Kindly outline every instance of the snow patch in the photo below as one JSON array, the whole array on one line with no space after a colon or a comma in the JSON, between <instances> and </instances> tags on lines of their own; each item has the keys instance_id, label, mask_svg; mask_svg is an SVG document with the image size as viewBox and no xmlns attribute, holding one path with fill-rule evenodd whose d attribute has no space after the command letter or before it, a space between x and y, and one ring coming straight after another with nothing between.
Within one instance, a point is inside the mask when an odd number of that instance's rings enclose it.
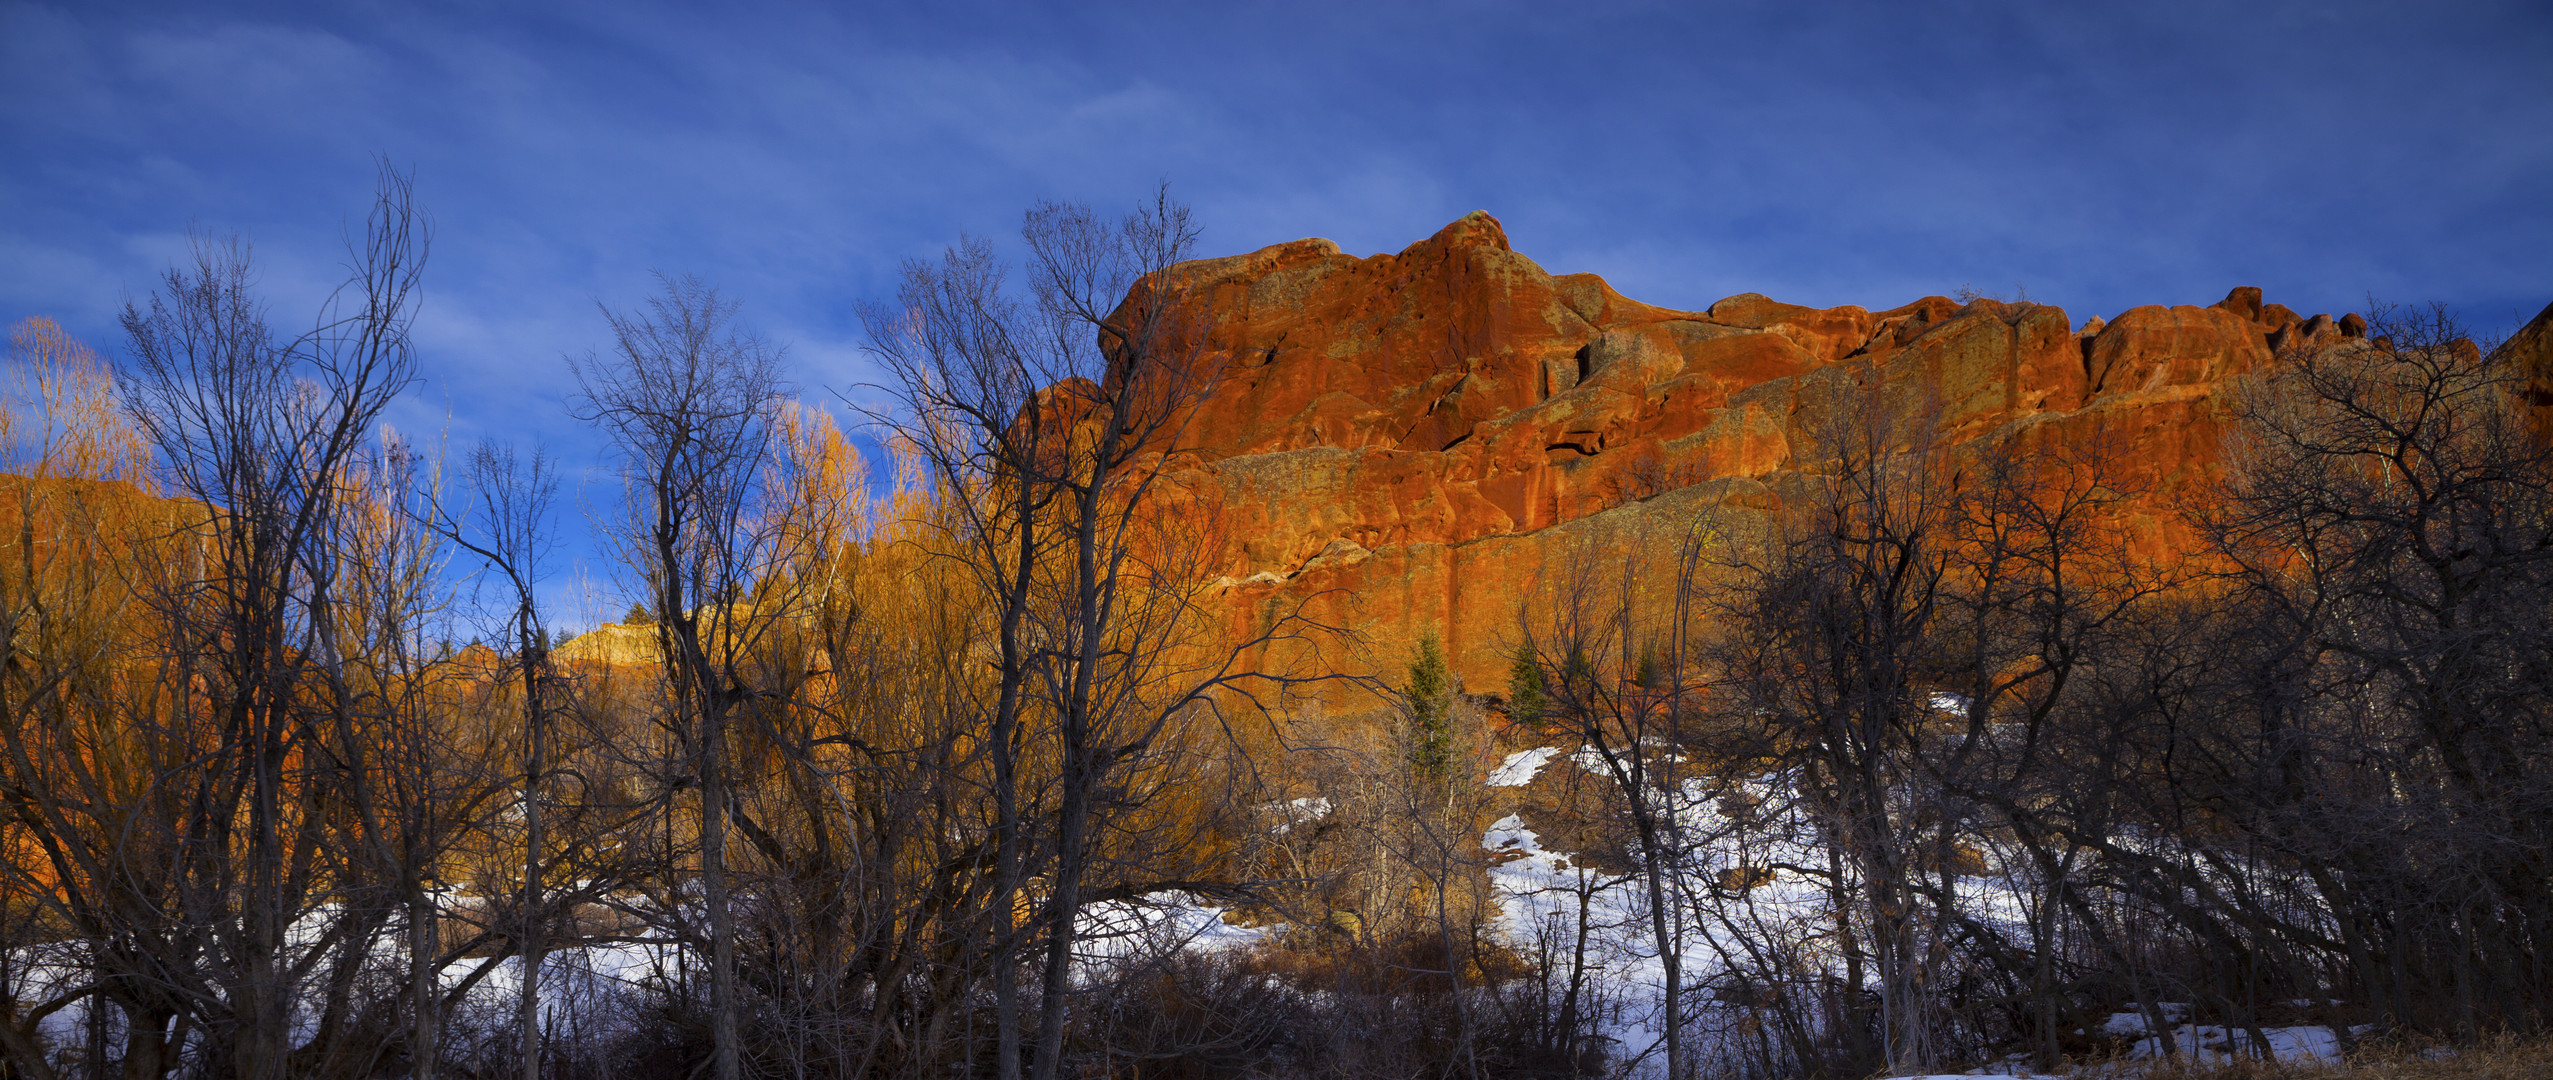
<instances>
[{"instance_id":1,"label":"snow patch","mask_svg":"<svg viewBox=\"0 0 2553 1080\"><path fill-rule=\"evenodd\" d=\"M2249 1030L2219 1025L2185 1023L2190 1007L2185 1003L2161 1002L2156 1007L2173 1026L2168 1036L2156 1038L2145 1015L2137 1012L2115 1013L2101 1027L2106 1034L2139 1036L2131 1050L2131 1057L2152 1059L2175 1053L2205 1064L2224 1064L2235 1058L2256 1056L2256 1046ZM2261 1028L2260 1035L2271 1057L2287 1062L2338 1061L2342 1052L2342 1037L2331 1027L2316 1025ZM2373 1031L2372 1025L2356 1025L2347 1030L2352 1038Z\"/></svg>"},{"instance_id":2,"label":"snow patch","mask_svg":"<svg viewBox=\"0 0 2553 1080\"><path fill-rule=\"evenodd\" d=\"M1264 808L1278 819L1270 829L1273 834L1284 834L1298 823L1315 822L1327 817L1333 809L1333 803L1326 797L1315 796L1268 804Z\"/></svg>"},{"instance_id":3,"label":"snow patch","mask_svg":"<svg viewBox=\"0 0 2553 1080\"><path fill-rule=\"evenodd\" d=\"M1529 856L1544 854L1537 833L1527 827L1520 815L1510 814L1493 823L1484 835L1484 847L1493 851L1515 850Z\"/></svg>"},{"instance_id":4,"label":"snow patch","mask_svg":"<svg viewBox=\"0 0 2553 1080\"><path fill-rule=\"evenodd\" d=\"M1546 763L1563 751L1558 747L1542 747L1509 754L1498 767L1491 771L1485 783L1492 787L1517 787L1529 784Z\"/></svg>"},{"instance_id":5,"label":"snow patch","mask_svg":"<svg viewBox=\"0 0 2553 1080\"><path fill-rule=\"evenodd\" d=\"M1076 958L1091 975L1110 962L1145 956L1162 956L1190 947L1211 951L1252 945L1263 939L1266 929L1232 925L1222 918L1227 908L1186 892L1167 891L1148 894L1139 901L1110 901L1089 905L1078 914L1075 948Z\"/></svg>"}]
</instances>

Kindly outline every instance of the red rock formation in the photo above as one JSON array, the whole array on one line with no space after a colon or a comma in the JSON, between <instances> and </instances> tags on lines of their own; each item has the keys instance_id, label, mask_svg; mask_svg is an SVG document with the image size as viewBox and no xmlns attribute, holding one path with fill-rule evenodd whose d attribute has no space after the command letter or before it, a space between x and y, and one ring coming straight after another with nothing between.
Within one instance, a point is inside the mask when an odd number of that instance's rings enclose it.
<instances>
[{"instance_id":1,"label":"red rock formation","mask_svg":"<svg viewBox=\"0 0 2553 1080\"><path fill-rule=\"evenodd\" d=\"M1712 506L1769 509L1819 461L1814 436L1840 386L1874 384L1882 399L1926 411L1953 445L2005 434L2034 447L2104 440L2142 493L2122 518L2157 554L2189 542L2174 510L2217 473L2227 378L2265 366L2279 347L2321 347L2364 334L2362 318L2299 317L2246 286L2214 306L2138 307L2075 332L2063 310L2036 304L1929 297L1886 311L1805 308L1746 293L1691 313L1629 301L1592 274L1554 276L1512 249L1496 219L1476 212L1397 254L1354 258L1326 240L1301 240L1238 256L1183 264L1174 271L1223 382L1183 428L1166 468L1166 498L1215 507L1225 534L1220 572L1236 636L1289 605L1362 632L1363 663L1390 672L1422 631L1440 631L1457 669L1475 690L1499 687L1524 595L1561 566L1575 545L1658 551Z\"/></svg>"},{"instance_id":2,"label":"red rock formation","mask_svg":"<svg viewBox=\"0 0 2553 1080\"><path fill-rule=\"evenodd\" d=\"M2526 380L2527 401L2533 408L2534 432L2540 440L2553 441L2553 304L2548 306L2504 343L2497 354L2511 360Z\"/></svg>"}]
</instances>

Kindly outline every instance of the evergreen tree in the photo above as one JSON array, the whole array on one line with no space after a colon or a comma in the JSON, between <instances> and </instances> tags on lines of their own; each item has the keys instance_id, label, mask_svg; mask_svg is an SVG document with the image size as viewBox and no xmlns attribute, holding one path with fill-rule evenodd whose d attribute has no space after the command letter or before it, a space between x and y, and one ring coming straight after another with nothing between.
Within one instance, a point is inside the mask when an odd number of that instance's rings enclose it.
<instances>
[{"instance_id":1,"label":"evergreen tree","mask_svg":"<svg viewBox=\"0 0 2553 1080\"><path fill-rule=\"evenodd\" d=\"M1549 703L1543 676L1531 645L1519 645L1511 659L1508 690L1508 712L1513 721L1534 726L1538 731Z\"/></svg>"},{"instance_id":2,"label":"evergreen tree","mask_svg":"<svg viewBox=\"0 0 2553 1080\"><path fill-rule=\"evenodd\" d=\"M1416 657L1409 666L1405 698L1410 726L1408 755L1410 771L1414 776L1440 782L1449 778L1452 761L1451 707L1453 694L1452 679L1438 636L1430 632L1421 639Z\"/></svg>"}]
</instances>

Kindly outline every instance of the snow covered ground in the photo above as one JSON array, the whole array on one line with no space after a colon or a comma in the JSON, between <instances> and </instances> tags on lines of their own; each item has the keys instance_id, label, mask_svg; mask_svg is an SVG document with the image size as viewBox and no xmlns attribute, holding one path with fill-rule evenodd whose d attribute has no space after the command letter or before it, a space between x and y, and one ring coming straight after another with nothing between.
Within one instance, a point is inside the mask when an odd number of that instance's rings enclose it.
<instances>
[{"instance_id":1,"label":"snow covered ground","mask_svg":"<svg viewBox=\"0 0 2553 1080\"><path fill-rule=\"evenodd\" d=\"M2238 1028L2182 1023L2189 1011L2185 1003L2159 1003L2171 1030L2162 1036L2155 1035L2148 1019L2140 1013L2115 1013L2104 1026L2110 1034L2139 1036L2130 1053L2135 1058L2158 1058L2173 1054L2206 1063L2221 1063L2237 1057L2258 1057L2250 1032ZM2325 1026L2264 1027L2260 1034L2271 1056L2283 1061L2339 1060L2343 1049L2340 1034ZM2373 1029L2369 1024L2350 1028L2350 1036L2364 1035Z\"/></svg>"},{"instance_id":2,"label":"snow covered ground","mask_svg":"<svg viewBox=\"0 0 2553 1080\"><path fill-rule=\"evenodd\" d=\"M1519 787L1530 783L1546 763L1562 751L1557 747L1542 747L1515 752L1507 756L1501 764L1489 774L1485 782L1488 787Z\"/></svg>"},{"instance_id":3,"label":"snow covered ground","mask_svg":"<svg viewBox=\"0 0 2553 1080\"><path fill-rule=\"evenodd\" d=\"M1673 809L1685 835L1700 842L1688 868L1674 883L1670 927L1693 1015L1687 1017L1688 1044L1704 1057L1738 1051L1740 1034L1750 1029L1744 1005L1701 999L1689 990L1729 971L1732 962L1753 963L1785 948L1814 965L1821 959L1816 944L1834 923L1826 891L1790 871L1757 868L1824 863L1808 822L1782 816L1777 778L1760 778L1744 792L1771 813L1738 830L1700 780L1686 784ZM1548 851L1526 817L1512 814L1493 823L1483 835L1484 848L1503 857L1490 869L1510 943L1535 956L1537 941L1573 931L1581 912L1588 923L1590 982L1616 991L1591 1011L1624 1076L1636 1078L1663 1074L1661 1011L1666 979L1645 889L1639 875L1599 873L1563 852ZM2113 1016L2106 1033L2130 1039L2133 1058L2155 1058L2169 1052L2205 1063L2252 1053L2245 1031L2187 1023L2187 1005L2164 1007L2173 1030L2158 1037L2138 1013ZM2023 900L2002 877L1965 878L1963 907L1981 923L2020 935L2027 917ZM1547 746L1513 753L1488 777L1490 786L1523 787L1557 759L1602 777L1603 763L1590 752ZM2337 1060L2343 1039L2328 1027L2304 1026L2263 1029L2269 1051L2280 1060ZM1756 884L1743 890L1713 889L1716 878L1733 871ZM1979 1071L1965 1076L2028 1076L2027 1071Z\"/></svg>"},{"instance_id":4,"label":"snow covered ground","mask_svg":"<svg viewBox=\"0 0 2553 1080\"><path fill-rule=\"evenodd\" d=\"M1261 941L1268 929L1236 926L1223 921L1226 908L1187 893L1169 892L1148 895L1142 904L1114 901L1091 905L1079 912L1077 954L1086 966L1128 956L1160 956L1182 948L1221 949L1247 946Z\"/></svg>"},{"instance_id":5,"label":"snow covered ground","mask_svg":"<svg viewBox=\"0 0 2553 1080\"><path fill-rule=\"evenodd\" d=\"M1738 1052L1753 1023L1748 1004L1692 989L1740 967L1762 968L1772 956L1816 971L1828 967L1818 944L1833 927L1832 899L1816 883L1778 866L1823 864L1810 823L1798 820L1776 778L1765 777L1737 793L1752 809L1734 810L1700 780L1687 783L1671 806L1684 835L1699 843L1684 872L1672 884L1668 918L1692 1015L1686 1017L1689 1043L1702 1058ZM1626 1079L1663 1074L1661 1013L1666 977L1646 889L1638 875L1600 869L1622 860L1585 860L1549 848L1524 814L1510 814L1489 825L1481 842L1495 857L1488 873L1501 910L1501 931L1520 952L1565 964L1578 947L1577 923L1584 919L1587 998L1580 1005ZM1083 970L1184 949L1242 949L1264 940L1271 929L1229 925L1216 902L1187 894L1158 894L1143 901L1094 904L1081 914ZM554 951L543 963L542 1009L556 1022L575 1017L589 1033L630 1011L617 1007L624 994L675 977L686 958L668 945L622 944ZM2160 1005L2170 1031L2154 1032L2141 1012L2116 1013L2103 1031L2126 1042L2134 1059L2171 1055L2206 1062L2250 1054L2248 1032L2190 1021L2187 1005ZM1548 769L1582 769L1601 783L1605 764L1589 751L1547 745L1509 754L1486 778L1492 788L1520 788L1551 778ZM77 945L18 951L7 969L23 1001L81 978ZM520 989L521 964L509 959L462 962L442 973L448 987L489 966L470 993L467 1009L509 1013ZM2025 923L2024 899L1999 877L1965 878L1963 904L1980 923L2016 931ZM2264 1028L2268 1051L2283 1060L2337 1059L2346 1037L2326 1027ZM1279 828L1320 819L1333 811L1329 800L1313 796L1278 805ZM45 1018L45 1035L66 1042L77 1040L86 1020L76 1005ZM1966 1077L2029 1076L2011 1062ZM329 913L317 911L294 930L299 945ZM381 946L392 959L399 943L386 937ZM1732 871L1747 884L1727 888ZM1729 812L1749 815L1742 829Z\"/></svg>"},{"instance_id":6,"label":"snow covered ground","mask_svg":"<svg viewBox=\"0 0 2553 1080\"><path fill-rule=\"evenodd\" d=\"M1632 1077L1663 1074L1661 1004L1665 997L1666 973L1644 885L1637 875L1604 873L1542 846L1539 835L1518 815L1496 821L1484 836L1484 847L1512 855L1489 870L1511 943L1533 954L1537 935L1573 935L1582 908L1589 927L1591 982L1613 992L1593 1010L1597 1034L1607 1040ZM1690 899L1710 891L1704 876L1725 868L1804 859L1807 849L1795 841L1775 850L1718 852L1695 868L1693 879L1675 883L1678 902L1670 905L1670 936L1679 942L1680 983L1690 989L1721 967L1731 948L1743 953L1749 944L1725 940L1694 918ZM1824 922L1824 893L1793 875L1777 873L1748 893L1746 917L1768 928L1801 929ZM1701 1052L1710 1053L1719 1036L1747 1027L1736 1006L1696 1001L1688 988L1687 1000L1698 1015L1687 1017L1687 1030ZM1692 836L1725 833L1728 822L1695 783L1688 786L1678 808ZM1563 753L1560 747L1544 747L1508 759L1547 762ZM1603 768L1601 759L1584 750L1566 759L1593 773Z\"/></svg>"}]
</instances>

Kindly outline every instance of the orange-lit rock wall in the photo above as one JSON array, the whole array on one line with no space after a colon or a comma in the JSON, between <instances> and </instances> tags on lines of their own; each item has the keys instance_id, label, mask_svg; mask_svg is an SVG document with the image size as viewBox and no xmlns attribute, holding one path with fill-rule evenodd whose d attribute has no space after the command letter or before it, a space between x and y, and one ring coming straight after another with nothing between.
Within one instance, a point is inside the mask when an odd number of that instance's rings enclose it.
<instances>
[{"instance_id":1,"label":"orange-lit rock wall","mask_svg":"<svg viewBox=\"0 0 2553 1080\"><path fill-rule=\"evenodd\" d=\"M1475 691L1500 689L1524 597L1578 549L1660 548L1714 506L1772 510L1820 461L1815 438L1845 383L1874 382L1881 400L1934 419L1939 438L1955 446L2008 432L2026 449L2102 441L2137 498L2122 518L2152 555L2192 543L2178 510L2219 472L2229 378L2264 367L2282 346L2325 347L2365 333L2357 316L2304 318L2242 287L2214 306L2144 306L2078 328L2055 306L1929 297L1888 310L1801 308L1747 293L1692 313L1629 301L1593 275L1553 275L1511 249L1497 220L1477 212L1397 254L1352 258L1326 240L1295 241L1239 256L1183 264L1174 272L1204 357L1221 381L1183 427L1166 467L1164 498L1218 509L1222 538L1215 574L1232 635L1245 638L1278 610L1302 609L1362 636L1325 646L1327 660L1389 673L1423 631L1441 632L1458 671Z\"/></svg>"}]
</instances>

